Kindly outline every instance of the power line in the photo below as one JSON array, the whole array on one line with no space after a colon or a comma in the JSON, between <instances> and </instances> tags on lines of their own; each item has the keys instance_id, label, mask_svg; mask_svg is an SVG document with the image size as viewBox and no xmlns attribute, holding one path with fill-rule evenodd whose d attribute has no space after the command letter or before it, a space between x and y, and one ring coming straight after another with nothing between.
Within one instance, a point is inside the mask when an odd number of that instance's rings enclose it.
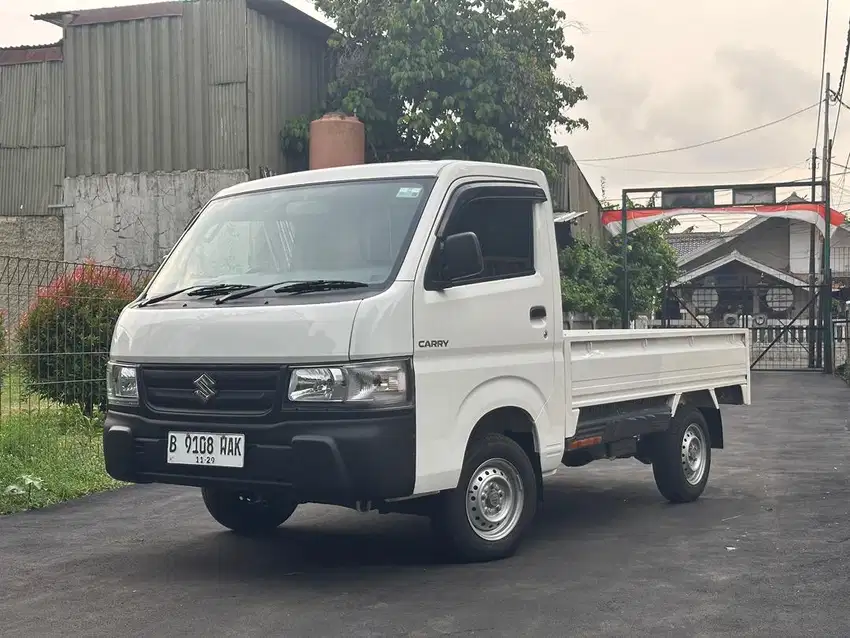
<instances>
[{"instance_id":1,"label":"power line","mask_svg":"<svg viewBox=\"0 0 850 638\"><path fill-rule=\"evenodd\" d=\"M850 23L848 23L848 32L845 44L845 49L841 73L839 78L839 82L837 90L835 94L835 98L839 103L844 104L842 101L848 67L848 59L850 59ZM838 109L835 126L834 128L833 139L837 139L837 130L841 115L842 109Z\"/></svg>"},{"instance_id":2,"label":"power line","mask_svg":"<svg viewBox=\"0 0 850 638\"><path fill-rule=\"evenodd\" d=\"M812 109L820 106L823 101L822 99L816 103L808 106L776 120L726 136L690 145L668 149L619 156L596 158L592 158L585 160L576 160L581 163L587 163L628 159L658 155L694 149L736 138L783 122Z\"/></svg>"},{"instance_id":3,"label":"power line","mask_svg":"<svg viewBox=\"0 0 850 638\"><path fill-rule=\"evenodd\" d=\"M606 170L626 172L634 172L664 174L685 175L716 175L765 172L778 169L782 169L783 172L799 166L806 162L804 161L792 165L780 166L773 166L758 168L752 168L732 170L710 171L685 171L623 167L618 167L604 166L588 162L582 162L582 166L589 166Z\"/></svg>"},{"instance_id":4,"label":"power line","mask_svg":"<svg viewBox=\"0 0 850 638\"><path fill-rule=\"evenodd\" d=\"M829 0L826 0L825 7L823 40L822 51L822 67L821 67L819 96L824 95L824 81L826 66L826 57L828 37L829 9ZM819 139L821 124L821 108L818 109L818 114L814 147L817 148Z\"/></svg>"},{"instance_id":5,"label":"power line","mask_svg":"<svg viewBox=\"0 0 850 638\"><path fill-rule=\"evenodd\" d=\"M837 140L837 134L843 108L850 108L843 102L843 94L848 67L848 59L850 59L850 22L848 25L848 32L845 45L845 50L841 74L840 75L838 88L835 95L835 98L839 106L837 113L835 125L833 132L833 140ZM839 201L837 205L840 207L843 202L845 193L844 188L846 177L846 173L841 176L841 185L839 188L841 192ZM850 163L850 153L848 153L847 163Z\"/></svg>"},{"instance_id":6,"label":"power line","mask_svg":"<svg viewBox=\"0 0 850 638\"><path fill-rule=\"evenodd\" d=\"M789 166L783 169L776 173L772 174L767 177L757 180L762 183L769 182L783 174L793 169L804 165L808 162L809 158L794 165Z\"/></svg>"}]
</instances>

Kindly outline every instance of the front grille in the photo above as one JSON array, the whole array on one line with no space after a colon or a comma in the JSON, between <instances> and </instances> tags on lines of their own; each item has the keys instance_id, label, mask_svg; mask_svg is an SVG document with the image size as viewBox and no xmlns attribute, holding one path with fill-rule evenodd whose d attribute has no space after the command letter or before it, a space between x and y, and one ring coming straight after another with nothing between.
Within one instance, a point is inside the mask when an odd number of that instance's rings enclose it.
<instances>
[{"instance_id":1,"label":"front grille","mask_svg":"<svg viewBox=\"0 0 850 638\"><path fill-rule=\"evenodd\" d=\"M267 414L275 407L282 377L282 367L232 367L218 366L167 367L143 366L141 377L141 388L147 407L155 412L176 414L189 413L256 415ZM196 381L205 375L214 382L206 388L214 387L214 395L206 403L196 395L197 388Z\"/></svg>"}]
</instances>

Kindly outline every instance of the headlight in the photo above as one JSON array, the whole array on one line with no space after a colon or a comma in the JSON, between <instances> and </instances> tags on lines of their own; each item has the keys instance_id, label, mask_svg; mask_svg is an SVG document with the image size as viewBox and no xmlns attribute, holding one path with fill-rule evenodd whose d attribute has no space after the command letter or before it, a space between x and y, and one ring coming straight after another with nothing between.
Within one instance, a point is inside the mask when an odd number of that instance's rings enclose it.
<instances>
[{"instance_id":1,"label":"headlight","mask_svg":"<svg viewBox=\"0 0 850 638\"><path fill-rule=\"evenodd\" d=\"M384 361L348 365L293 369L288 390L289 401L296 402L346 403L369 404L382 406L405 403L408 399L408 367L405 361Z\"/></svg>"},{"instance_id":2,"label":"headlight","mask_svg":"<svg viewBox=\"0 0 850 638\"><path fill-rule=\"evenodd\" d=\"M137 371L136 366L120 364L109 362L107 365L107 400L109 404L122 405L138 405L138 398Z\"/></svg>"}]
</instances>

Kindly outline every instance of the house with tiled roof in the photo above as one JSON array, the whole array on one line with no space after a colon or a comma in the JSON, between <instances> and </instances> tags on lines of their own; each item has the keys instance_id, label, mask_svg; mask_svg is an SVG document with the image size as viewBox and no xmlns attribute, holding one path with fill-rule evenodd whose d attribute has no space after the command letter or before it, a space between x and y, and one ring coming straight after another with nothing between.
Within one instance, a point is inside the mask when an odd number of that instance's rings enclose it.
<instances>
[{"instance_id":1,"label":"house with tiled roof","mask_svg":"<svg viewBox=\"0 0 850 638\"><path fill-rule=\"evenodd\" d=\"M676 252L681 273L672 288L665 310L666 318L691 321L714 326L730 325L733 316L762 323L785 322L807 317L814 306L810 284L810 224L792 219L756 216L728 232L681 232L668 234L668 240ZM836 295L850 283L850 224L836 229L831 238L831 259ZM815 273L821 272L822 237L816 232L815 251ZM781 203L809 201L795 193Z\"/></svg>"}]
</instances>

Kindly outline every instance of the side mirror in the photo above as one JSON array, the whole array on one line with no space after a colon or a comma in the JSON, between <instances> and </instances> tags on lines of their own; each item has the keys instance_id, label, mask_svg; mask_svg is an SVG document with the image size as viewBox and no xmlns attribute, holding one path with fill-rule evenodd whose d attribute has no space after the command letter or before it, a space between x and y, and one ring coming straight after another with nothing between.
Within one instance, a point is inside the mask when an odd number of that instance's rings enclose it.
<instances>
[{"instance_id":1,"label":"side mirror","mask_svg":"<svg viewBox=\"0 0 850 638\"><path fill-rule=\"evenodd\" d=\"M473 232L463 232L448 236L443 241L441 250L442 270L442 278L446 284L481 274L484 269L484 263L480 245L477 235Z\"/></svg>"}]
</instances>

